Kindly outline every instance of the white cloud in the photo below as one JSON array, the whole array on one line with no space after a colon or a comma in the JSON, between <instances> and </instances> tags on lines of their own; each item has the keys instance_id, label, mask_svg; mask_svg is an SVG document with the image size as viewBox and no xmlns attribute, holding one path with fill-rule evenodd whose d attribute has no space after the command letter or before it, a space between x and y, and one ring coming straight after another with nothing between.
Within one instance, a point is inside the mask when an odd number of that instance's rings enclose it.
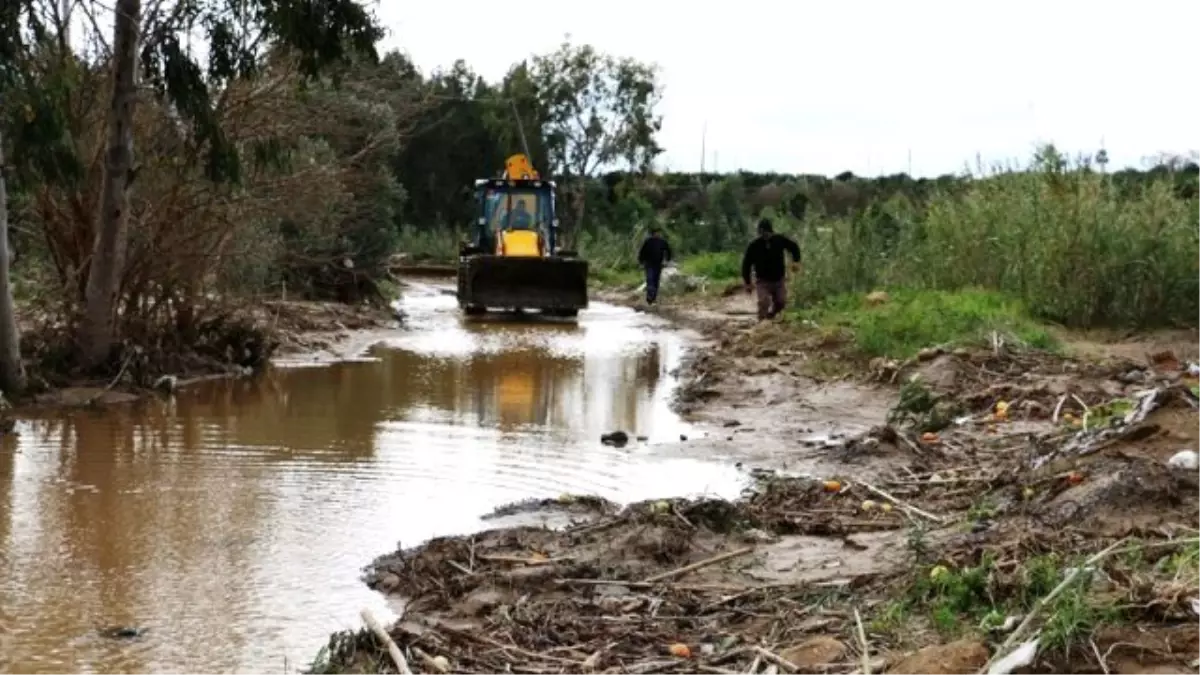
<instances>
[{"instance_id":1,"label":"white cloud","mask_svg":"<svg viewBox=\"0 0 1200 675\"><path fill-rule=\"evenodd\" d=\"M709 154L719 153L719 168L835 174L847 169L861 174L906 171L910 150L914 174L934 174L957 170L980 153L986 159L1026 159L1036 141L1051 140L1068 151L1094 151L1104 138L1114 165L1138 165L1147 154L1200 148L1193 120L1200 98L1195 85L1191 30L1200 18L1200 4L1190 0L1149 0L1135 4L1053 0L992 3L937 0L884 1L748 0L706 6L661 0L520 4L459 0L455 2L409 3L387 0L376 11L391 32L383 47L404 50L426 71L461 58L490 80L500 79L514 61L555 49L566 34L608 52L658 64L662 70L665 162L677 170L699 168L702 129L707 121Z\"/></svg>"}]
</instances>

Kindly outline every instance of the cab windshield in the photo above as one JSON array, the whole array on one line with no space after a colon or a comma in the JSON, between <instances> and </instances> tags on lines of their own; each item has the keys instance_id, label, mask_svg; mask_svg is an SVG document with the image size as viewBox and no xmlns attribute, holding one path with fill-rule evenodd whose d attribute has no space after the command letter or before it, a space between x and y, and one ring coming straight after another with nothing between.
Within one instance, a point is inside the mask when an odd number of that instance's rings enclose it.
<instances>
[{"instance_id":1,"label":"cab windshield","mask_svg":"<svg viewBox=\"0 0 1200 675\"><path fill-rule=\"evenodd\" d=\"M487 191L485 206L485 217L489 231L493 232L503 230L534 230L544 234L550 220L550 202L548 193L530 189L501 190L491 189Z\"/></svg>"}]
</instances>

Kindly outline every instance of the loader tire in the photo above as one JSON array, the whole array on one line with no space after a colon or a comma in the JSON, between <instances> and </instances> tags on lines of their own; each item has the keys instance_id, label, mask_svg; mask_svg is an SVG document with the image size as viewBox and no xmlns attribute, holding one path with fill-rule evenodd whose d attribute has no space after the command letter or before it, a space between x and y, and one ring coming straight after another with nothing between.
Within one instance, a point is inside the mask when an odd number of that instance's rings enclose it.
<instances>
[{"instance_id":1,"label":"loader tire","mask_svg":"<svg viewBox=\"0 0 1200 675\"><path fill-rule=\"evenodd\" d=\"M472 305L468 305L463 308L464 313L469 316L477 316L486 313L486 308Z\"/></svg>"}]
</instances>

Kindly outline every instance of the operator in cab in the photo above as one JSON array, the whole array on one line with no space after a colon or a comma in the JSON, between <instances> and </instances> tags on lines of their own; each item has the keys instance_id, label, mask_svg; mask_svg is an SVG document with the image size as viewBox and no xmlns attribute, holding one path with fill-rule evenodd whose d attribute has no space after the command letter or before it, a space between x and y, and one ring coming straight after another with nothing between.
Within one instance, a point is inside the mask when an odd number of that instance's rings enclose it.
<instances>
[{"instance_id":1,"label":"operator in cab","mask_svg":"<svg viewBox=\"0 0 1200 675\"><path fill-rule=\"evenodd\" d=\"M533 217L526 205L526 200L520 198L516 202L513 210L507 214L507 229L518 230L528 230L532 228L533 222Z\"/></svg>"},{"instance_id":2,"label":"operator in cab","mask_svg":"<svg viewBox=\"0 0 1200 675\"><path fill-rule=\"evenodd\" d=\"M545 239L541 232L535 228L534 214L529 211L525 198L516 199L511 211L503 216L504 230L501 234L500 253L507 256L518 256L541 257L545 255Z\"/></svg>"}]
</instances>

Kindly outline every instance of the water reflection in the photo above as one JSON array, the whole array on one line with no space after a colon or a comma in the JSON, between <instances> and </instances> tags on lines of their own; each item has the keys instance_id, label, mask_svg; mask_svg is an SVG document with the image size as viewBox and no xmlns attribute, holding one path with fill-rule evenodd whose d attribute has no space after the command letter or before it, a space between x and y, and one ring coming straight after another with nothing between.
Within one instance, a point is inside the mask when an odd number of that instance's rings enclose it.
<instances>
[{"instance_id":1,"label":"water reflection","mask_svg":"<svg viewBox=\"0 0 1200 675\"><path fill-rule=\"evenodd\" d=\"M312 656L331 630L356 624L363 605L384 613L383 601L360 584L357 572L370 557L396 544L480 527L478 516L501 502L584 490L623 500L672 493L737 490L737 480L723 468L693 462L656 460L652 445L617 450L597 444L598 434L618 427L658 439L674 437L684 426L668 410L665 372L679 359L680 340L644 317L602 306L584 314L579 324L533 326L518 322L463 323L447 297L432 293L410 299L413 330L372 351L372 359L328 367L279 369L261 379L217 382L174 397L106 411L68 411L20 422L18 439L6 438L0 462L0 672L281 670L286 657L295 665ZM148 634L134 641L105 640L95 630L108 625L145 625Z\"/></svg>"}]
</instances>

